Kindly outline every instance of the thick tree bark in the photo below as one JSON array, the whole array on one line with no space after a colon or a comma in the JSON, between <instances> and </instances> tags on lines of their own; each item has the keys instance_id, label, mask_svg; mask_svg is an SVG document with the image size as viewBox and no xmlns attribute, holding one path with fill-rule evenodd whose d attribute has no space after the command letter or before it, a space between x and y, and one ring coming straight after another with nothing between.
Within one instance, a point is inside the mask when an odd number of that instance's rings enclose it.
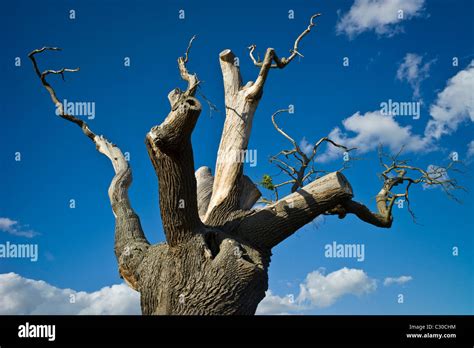
<instances>
[{"instance_id":1,"label":"thick tree bark","mask_svg":"<svg viewBox=\"0 0 474 348\"><path fill-rule=\"evenodd\" d=\"M192 237L195 232L200 229L202 224L198 214L196 192L196 181L194 175L194 164L191 140L191 134L201 110L200 103L194 98L189 96L180 101L161 125L153 128L146 136L146 143L149 154L156 171L159 182L159 192L161 216L164 230L168 243L172 246L177 245Z\"/></svg>"},{"instance_id":2,"label":"thick tree bark","mask_svg":"<svg viewBox=\"0 0 474 348\"><path fill-rule=\"evenodd\" d=\"M262 249L270 249L277 245L296 231L322 214L340 204L352 198L352 188L342 173L338 172L334 172L320 178L305 186L301 189L283 198L277 202L262 209L254 211L243 219L237 228L236 234L240 237L251 242Z\"/></svg>"}]
</instances>

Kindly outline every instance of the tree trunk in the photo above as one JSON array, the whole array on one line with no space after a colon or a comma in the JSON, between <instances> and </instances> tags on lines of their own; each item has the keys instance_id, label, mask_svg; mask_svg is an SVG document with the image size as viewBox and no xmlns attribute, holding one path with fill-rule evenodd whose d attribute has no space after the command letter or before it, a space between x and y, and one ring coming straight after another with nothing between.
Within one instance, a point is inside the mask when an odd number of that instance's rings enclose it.
<instances>
[{"instance_id":1,"label":"tree trunk","mask_svg":"<svg viewBox=\"0 0 474 348\"><path fill-rule=\"evenodd\" d=\"M270 259L270 253L257 250L220 231L209 230L195 235L185 243L173 248L163 244L150 248L138 271L140 277L138 288L141 294L141 305L143 314L162 314L227 315L236 314L249 315L254 314L259 303L264 298L268 285L268 277L267 272Z\"/></svg>"},{"instance_id":2,"label":"tree trunk","mask_svg":"<svg viewBox=\"0 0 474 348\"><path fill-rule=\"evenodd\" d=\"M158 178L161 216L167 243L149 247L136 271L137 289L141 294L141 303L143 314L254 314L268 287L268 270L272 248L311 220L352 196L352 190L343 175L337 172L319 179L274 204L260 210L249 210L260 196L260 192L247 176L243 176L243 163L235 157L247 149L254 115L262 94L263 86L275 51L269 49L257 81L242 86L239 69L234 63L235 55L229 50L224 50L219 56L224 83L226 110L226 117L216 162L216 174L213 178L209 168L203 167L194 172L193 154L191 136L201 110L200 102L193 97L197 78L186 70L187 57L178 59L181 76L189 83L186 91L173 90L169 95L171 111L160 125L152 128L146 137L146 145Z\"/></svg>"},{"instance_id":3,"label":"tree trunk","mask_svg":"<svg viewBox=\"0 0 474 348\"><path fill-rule=\"evenodd\" d=\"M196 75L188 72L186 65L193 38L183 57L177 58L180 75L188 83L185 91L175 89L168 94L171 110L163 122L149 131L145 140L148 152L158 178L160 210L166 242L151 246L144 235L138 215L134 212L128 197L128 189L132 180L131 168L119 148L102 136L95 135L84 121L66 113L52 86L47 82L46 77L51 74L62 75L66 72L75 72L79 69L68 69L40 71L34 56L45 51L59 51L53 46L35 50L29 54L36 73L59 111L58 116L79 126L85 135L94 142L98 151L111 159L115 174L109 189L109 198L115 218L115 250L120 275L130 287L140 292L142 314L254 314L268 287L268 271L272 248L322 213L335 212L341 217L348 213L353 213L365 221L383 227L391 226L391 205L387 205L388 192L395 183L388 186L377 195L378 213L373 213L362 204L352 201L352 188L344 176L338 171L318 179L263 209L251 209L261 195L255 184L243 174L243 162L235 159L247 150L254 114L263 93L263 87L271 68L284 68L298 53L298 43L314 26L313 19L320 15L313 15L305 31L297 38L288 58L279 59L272 48L268 48L262 63L253 58L254 45L250 47L250 56L260 70L255 82L250 81L244 85L233 52L225 49L219 56L225 91L226 117L213 177L209 168L203 167L195 172L191 136L201 111L201 103L194 97L199 81Z\"/></svg>"},{"instance_id":4,"label":"tree trunk","mask_svg":"<svg viewBox=\"0 0 474 348\"><path fill-rule=\"evenodd\" d=\"M247 315L254 314L268 287L268 268L270 263L271 247L326 210L351 197L352 190L341 173L332 173L317 180L278 203L260 210L246 211L236 215L233 220L220 228L201 226L197 227L191 237L176 246L161 244L150 247L137 271L137 289L141 294L141 305L143 314L190 314L201 315L205 314L224 315L234 314ZM296 215L292 213L296 211L300 212Z\"/></svg>"}]
</instances>

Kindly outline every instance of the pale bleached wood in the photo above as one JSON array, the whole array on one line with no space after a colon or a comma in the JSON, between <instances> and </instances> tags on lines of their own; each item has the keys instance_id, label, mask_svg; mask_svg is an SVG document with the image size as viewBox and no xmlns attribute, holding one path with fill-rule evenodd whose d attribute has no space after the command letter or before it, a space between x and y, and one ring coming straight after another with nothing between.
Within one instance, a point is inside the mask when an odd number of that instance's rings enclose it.
<instances>
[{"instance_id":1,"label":"pale bleached wood","mask_svg":"<svg viewBox=\"0 0 474 348\"><path fill-rule=\"evenodd\" d=\"M256 244L263 248L272 248L290 236L300 228L313 220L319 215L323 214L328 210L347 200L351 199L353 194L351 186L343 174L339 172L333 172L318 179L305 186L301 189L260 210L256 210L251 214L242 219L237 230L237 234L244 239Z\"/></svg>"},{"instance_id":2,"label":"pale bleached wood","mask_svg":"<svg viewBox=\"0 0 474 348\"><path fill-rule=\"evenodd\" d=\"M229 48L221 52L219 58L223 78L225 98L226 116L217 156L212 194L204 220L208 223L214 225L223 223L232 212L240 208L241 180L243 172L243 162L234 160L238 156L242 157L248 146L254 115L263 93L263 88L271 68L285 68L297 55L301 55L298 51L298 45L302 38L309 33L314 25L313 20L321 14L315 14L310 19L310 25L299 35L295 41L289 57L280 59L273 48L267 49L263 62L258 62L253 55L255 45L250 46L250 56L256 66L261 67L255 82L250 81L243 87L238 65L236 63L235 56Z\"/></svg>"},{"instance_id":3,"label":"pale bleached wood","mask_svg":"<svg viewBox=\"0 0 474 348\"><path fill-rule=\"evenodd\" d=\"M204 220L209 222L214 210L218 210L220 205L228 205L224 208L228 211L216 213L223 219L228 212L239 208L240 200L240 193L239 186L242 173L243 163L235 158L243 158L244 151L247 150L253 119L259 100L247 98L247 91L250 84L245 85L248 87L242 87L239 69L234 63L234 54L229 50L224 50L220 55L220 62L224 85L226 110L226 117L217 156L213 187L211 199Z\"/></svg>"},{"instance_id":4,"label":"pale bleached wood","mask_svg":"<svg viewBox=\"0 0 474 348\"><path fill-rule=\"evenodd\" d=\"M204 166L197 169L195 173L197 188L197 198L199 215L202 220L204 219L209 203L212 193L212 188L214 179L211 172L210 168Z\"/></svg>"}]
</instances>

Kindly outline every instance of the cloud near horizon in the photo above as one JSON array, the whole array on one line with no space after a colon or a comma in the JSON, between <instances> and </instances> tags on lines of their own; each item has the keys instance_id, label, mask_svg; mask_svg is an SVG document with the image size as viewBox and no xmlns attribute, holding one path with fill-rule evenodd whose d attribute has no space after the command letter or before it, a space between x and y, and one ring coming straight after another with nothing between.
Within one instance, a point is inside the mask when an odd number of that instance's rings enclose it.
<instances>
[{"instance_id":1,"label":"cloud near horizon","mask_svg":"<svg viewBox=\"0 0 474 348\"><path fill-rule=\"evenodd\" d=\"M299 312L316 308L321 308L328 307L335 303L338 299L346 295L351 295L361 296L375 291L377 287L376 280L371 278L361 269L349 269L345 267L341 269L325 275L323 270L316 270L308 274L304 282L300 284L300 291L297 296L289 295L282 297L275 295L269 290L257 309L257 314L269 315L270 314L295 314L295 312Z\"/></svg>"},{"instance_id":2,"label":"cloud near horizon","mask_svg":"<svg viewBox=\"0 0 474 348\"><path fill-rule=\"evenodd\" d=\"M140 315L140 295L123 283L105 287L93 292L76 291L71 289L63 289L50 285L44 281L25 278L15 273L0 274L0 315ZM270 315L279 314L300 314L308 310L329 307L341 298L347 295L363 296L374 292L377 288L377 280L370 278L362 269L350 269L346 267L325 275L324 269L316 270L307 274L304 282L299 285L299 293L296 297L292 295L280 296L273 294L271 290L266 291L266 296L258 306L256 314ZM397 278L387 277L384 281L384 286L388 286L393 284L402 285L413 279L411 276L402 276ZM74 304L70 299L74 297Z\"/></svg>"},{"instance_id":3,"label":"cloud near horizon","mask_svg":"<svg viewBox=\"0 0 474 348\"><path fill-rule=\"evenodd\" d=\"M55 314L76 315L136 315L141 314L139 293L131 289L125 284L114 285L105 287L97 291L91 292L77 291L70 289L62 289L51 285L41 280L34 280L23 277L15 273L7 273L5 274L0 274L0 315L51 315ZM73 297L75 303L70 303Z\"/></svg>"}]
</instances>

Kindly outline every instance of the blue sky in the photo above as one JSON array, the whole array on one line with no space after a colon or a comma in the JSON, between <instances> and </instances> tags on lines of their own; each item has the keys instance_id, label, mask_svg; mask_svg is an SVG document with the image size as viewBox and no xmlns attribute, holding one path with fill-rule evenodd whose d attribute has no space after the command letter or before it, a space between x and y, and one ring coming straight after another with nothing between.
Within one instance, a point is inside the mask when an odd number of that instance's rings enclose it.
<instances>
[{"instance_id":1,"label":"blue sky","mask_svg":"<svg viewBox=\"0 0 474 348\"><path fill-rule=\"evenodd\" d=\"M473 97L464 86L473 86L471 62L474 57L473 1L460 1L378 1L382 6L372 19L368 1L259 1L217 2L178 1L100 1L20 1L2 4L2 53L0 57L4 90L1 95L0 162L0 217L18 222L0 231L0 243L38 243L39 260L0 259L0 273L17 272L21 277L44 281L55 287L91 292L120 282L113 250L114 221L106 192L114 173L109 162L76 127L56 117L52 103L36 77L26 54L45 45L63 47L63 52L40 55L40 68L81 67L81 72L66 76L66 81L50 79L60 97L73 101L90 101L96 104L96 116L89 126L130 153L134 180L129 195L150 242L164 241L158 207L157 180L143 142L146 132L164 119L169 110L166 94L177 86L184 87L175 64L193 34L198 36L191 51L189 68L203 80L201 91L221 111L209 113L206 103L193 136L196 169L205 164L213 169L224 118L223 92L218 53L230 47L239 58L243 80L255 80L258 72L248 58L247 46L255 43L259 52L273 46L281 57L287 54L298 34L305 28L312 13L321 12L317 27L299 45L304 58L296 58L285 70L272 70L255 117L249 149L257 149L258 166L246 166L245 173L258 182L264 173L277 174L267 158L288 145L271 125L271 113L292 103L296 113L281 118L281 126L298 141L304 138L311 142L331 133L350 143L360 141L360 159L345 174L352 184L356 199L374 208L374 197L380 188L375 144L389 138L388 148L409 143L407 155L418 167L447 164L449 154L455 150L467 165L467 173L457 177L469 192L458 193L463 205L450 200L438 189L413 188L411 199L419 224L414 224L406 209L394 209L395 221L391 229L379 229L351 217L341 220L329 216L305 227L273 250L269 287L274 297L275 313L293 309L285 304L286 294L300 295L299 283L308 288L307 274L327 276L346 267L364 284L371 283L367 290L345 289L328 307L312 303L301 312L309 314L473 314L473 290L472 187L472 169L469 145L473 139ZM393 117L392 128L379 130L377 123L364 122L387 100L422 101L420 118ZM324 246L331 242L365 244L365 260L325 258ZM385 277L412 276L405 284L383 285ZM431 135L425 130L429 121L445 128L442 135ZM335 158L319 165L326 170L339 169L342 160ZM393 24L393 9L404 8L404 19ZM403 77L397 79L397 72L404 63L413 69ZM15 235L19 230L39 233L31 238ZM342 120L360 120L352 130ZM178 10L185 9L185 20L178 19ZM76 209L69 209L69 199L76 201ZM459 256L452 256L452 247L459 247ZM397 303L397 295L404 294L404 304ZM75 20L69 18L70 9L77 11ZM130 67L123 66L125 56L130 58ZM295 19L288 19L288 10L293 10ZM21 57L21 66L15 66L15 57ZM21 152L21 161L15 161L15 152ZM453 67L453 57L458 57L459 65ZM344 57L349 58L349 66L342 65ZM409 52L419 59L406 59ZM418 84L419 96L413 97Z\"/></svg>"}]
</instances>

